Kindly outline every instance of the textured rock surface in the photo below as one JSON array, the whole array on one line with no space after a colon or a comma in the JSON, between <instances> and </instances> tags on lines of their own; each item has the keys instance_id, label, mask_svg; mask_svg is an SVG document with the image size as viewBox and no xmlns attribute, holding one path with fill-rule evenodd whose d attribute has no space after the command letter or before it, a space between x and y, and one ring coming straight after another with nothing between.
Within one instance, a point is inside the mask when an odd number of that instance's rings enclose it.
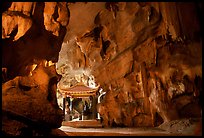
<instances>
[{"instance_id":1,"label":"textured rock surface","mask_svg":"<svg viewBox=\"0 0 204 138\"><path fill-rule=\"evenodd\" d=\"M10 10L3 10L2 18L8 18L8 20L2 20L2 25L3 51L3 67L8 68L8 76L11 78L18 75L26 75L30 73L29 65L45 59L54 62L58 61L57 66L57 72L63 76L63 77L58 85L72 86L78 82L90 83L90 85L100 84L101 88L106 92L104 99L97 107L100 114L103 120L102 122L104 126L129 126L133 127L142 126L157 126L164 122L168 122L177 119L188 117L201 117L201 108L200 97L202 97L202 58L201 21L203 6L201 3L163 2L116 2L112 3L106 2L77 2L75 3L33 3L21 8L13 8L15 4L11 4ZM21 27L17 22L22 19L27 20L20 33L14 29L16 26ZM15 11L19 11L26 15L26 19L21 16L9 16Z\"/></svg>"},{"instance_id":2,"label":"textured rock surface","mask_svg":"<svg viewBox=\"0 0 204 138\"><path fill-rule=\"evenodd\" d=\"M79 68L86 69L90 69L95 78L96 83L100 83L103 90L107 92L104 101L97 107L103 119L104 126L153 126L176 119L186 117L200 117L201 106L198 103L198 95L203 89L197 85L202 82L202 51L201 42L199 34L200 27L196 11L196 5L192 3L136 3L127 3L106 3L104 8L99 10L96 16L91 18L89 14L89 20L86 24L86 31L82 29L85 25L82 25L80 31L72 30L71 26L78 24L73 19L68 26L70 30L67 36L76 36L75 41L84 55L78 62ZM87 15L88 10L91 13L89 8L90 4L77 3L70 8L70 13L76 15L77 9L73 6L83 7L86 12L82 13L80 17L74 15L79 21L84 19ZM187 7L191 13L185 13L181 12ZM194 20L189 20L186 16L193 15ZM188 23L196 26L188 30ZM76 66L72 66L69 71L72 72L72 67L76 69ZM69 37L65 37L65 40L70 40ZM68 42L67 46L72 44Z\"/></svg>"},{"instance_id":3,"label":"textured rock surface","mask_svg":"<svg viewBox=\"0 0 204 138\"><path fill-rule=\"evenodd\" d=\"M14 78L14 79L7 82L2 85L2 107L4 115L3 121L2 130L9 135L26 135L22 130L31 129L31 133L35 130L37 135L42 135L44 133L49 133L49 129L56 128L60 127L62 122L63 115L62 111L58 106L56 96L56 85L60 78L60 76L56 74L55 66L45 67L38 65L36 69L33 72L32 76L18 77ZM43 133L39 133L40 127L47 126L47 132L44 129ZM40 125L35 128L36 126L29 124L29 121ZM10 130L10 128L14 128L14 130ZM21 116L21 120L19 119ZM26 133L29 134L29 132ZM32 129L33 126L33 131Z\"/></svg>"},{"instance_id":4,"label":"textured rock surface","mask_svg":"<svg viewBox=\"0 0 204 138\"><path fill-rule=\"evenodd\" d=\"M2 50L5 52L2 52L2 66L7 68L9 80L19 75L24 76L28 75L31 70L30 67L34 64L39 64L40 61L45 60L54 62L58 61L59 52L66 32L66 26L69 20L69 11L67 7L66 2L52 3L52 2L48 4L43 2L5 2L4 5L11 6L2 13Z\"/></svg>"},{"instance_id":5,"label":"textured rock surface","mask_svg":"<svg viewBox=\"0 0 204 138\"><path fill-rule=\"evenodd\" d=\"M201 120L196 118L197 119L193 118L189 118L191 119L185 119L175 120L161 124L161 125L157 127L164 130L165 130L171 133L183 134L187 135L191 135L193 134L197 136L202 136L202 131L201 133L202 127L202 118Z\"/></svg>"},{"instance_id":6,"label":"textured rock surface","mask_svg":"<svg viewBox=\"0 0 204 138\"><path fill-rule=\"evenodd\" d=\"M4 7L2 10L2 36L3 40L2 47L2 69L4 72L3 76L2 93L3 122L2 129L5 135L27 135L25 136L40 135L63 135L62 131L52 128L60 128L62 121L62 111L58 106L56 96L57 83L56 76L57 78L55 66L50 69L43 69L44 66L50 66L52 62L57 62L62 42L66 32L66 26L69 20L69 12L66 2L47 3L41 2L3 2ZM33 69L37 66L36 70ZM38 66L43 66L42 68Z\"/></svg>"},{"instance_id":7,"label":"textured rock surface","mask_svg":"<svg viewBox=\"0 0 204 138\"><path fill-rule=\"evenodd\" d=\"M58 64L58 70L61 75L60 68L66 68L68 72L74 73L76 77L70 78L70 74L64 75L64 79L61 80L61 85L65 84L74 85L77 81L77 74L74 70L81 70L85 74L86 70L90 70L89 74L93 74L95 83L99 83L104 91L106 91L106 95L102 103L98 105L98 110L102 117L104 126L157 126L162 123L185 117L201 117L201 107L199 103L199 95L202 90L198 83L202 83L202 49L200 37L200 24L196 4L156 2L140 3L136 2L128 3L124 2L118 3L89 3L80 3L70 4L70 23L68 27L69 32L63 40L67 41L60 52L60 56ZM189 20L188 15L193 15L194 20ZM187 21L192 25L189 31ZM67 52L68 60L63 56ZM90 6L95 7L91 13ZM82 23L80 27L77 26L77 22ZM79 12L76 7L84 10ZM85 19L89 19L89 21L84 22ZM75 52L80 50L81 54ZM186 14L182 11L188 11ZM62 64L67 62L67 65ZM82 78L86 78L81 75ZM78 79L78 82L82 81ZM76 80L71 82L70 80Z\"/></svg>"}]
</instances>

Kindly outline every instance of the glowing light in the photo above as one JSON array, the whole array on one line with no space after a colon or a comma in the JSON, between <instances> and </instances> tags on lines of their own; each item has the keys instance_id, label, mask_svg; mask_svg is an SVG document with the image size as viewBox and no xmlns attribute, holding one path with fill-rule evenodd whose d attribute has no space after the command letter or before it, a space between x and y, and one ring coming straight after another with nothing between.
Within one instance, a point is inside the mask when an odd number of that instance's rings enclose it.
<instances>
[{"instance_id":1,"label":"glowing light","mask_svg":"<svg viewBox=\"0 0 204 138\"><path fill-rule=\"evenodd\" d=\"M54 65L56 64L51 61L48 61L47 65L50 66Z\"/></svg>"},{"instance_id":2,"label":"glowing light","mask_svg":"<svg viewBox=\"0 0 204 138\"><path fill-rule=\"evenodd\" d=\"M31 64L31 69L29 73L30 76L32 76L32 72L34 71L37 66L37 64L33 64L32 66Z\"/></svg>"}]
</instances>

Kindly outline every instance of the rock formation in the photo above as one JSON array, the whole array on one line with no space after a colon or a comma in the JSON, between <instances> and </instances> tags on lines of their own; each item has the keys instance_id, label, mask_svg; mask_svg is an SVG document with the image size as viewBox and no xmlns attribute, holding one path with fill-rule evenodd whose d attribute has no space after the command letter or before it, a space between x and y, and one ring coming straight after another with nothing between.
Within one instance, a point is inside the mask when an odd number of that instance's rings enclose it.
<instances>
[{"instance_id":1,"label":"rock formation","mask_svg":"<svg viewBox=\"0 0 204 138\"><path fill-rule=\"evenodd\" d=\"M57 62L58 60L59 53L63 39L66 33L66 26L69 20L69 11L67 7L66 3L61 2L57 3L31 2L24 3L24 2L6 2L4 3L11 6L8 9L2 13L2 39L3 37L2 46L2 51L3 49L2 56L2 66L7 68L8 79L12 79L17 76L24 76L28 75L31 70L30 67L34 64L39 64L38 62L42 60L52 61L53 62Z\"/></svg>"},{"instance_id":2,"label":"rock formation","mask_svg":"<svg viewBox=\"0 0 204 138\"><path fill-rule=\"evenodd\" d=\"M76 77L72 79L65 79L70 77L61 72L60 68L66 68L67 72L71 72L74 74L75 70L90 70L89 74L93 74L95 82L100 84L102 89L107 92L104 101L98 105L98 110L102 117L104 126L157 126L162 123L185 117L201 117L201 107L199 103L199 99L202 88L199 86L202 81L202 48L201 44L199 15L196 10L196 4L174 3L163 2L159 3L142 3L134 2L132 3L121 2L117 3L80 3L70 4L70 23L68 26L69 33L65 36L65 42L60 53L60 57L57 64L59 73L64 74L64 78L60 84L71 84L70 80L74 80L72 84L76 83ZM189 31L187 23L193 25ZM64 56L66 50L67 51L68 61ZM189 20L188 15L192 15L194 19ZM83 11L78 11L75 7L80 7ZM80 27L76 25L78 22L82 23ZM94 5L94 9L89 8ZM77 58L73 58L75 54ZM186 9L187 13L183 12Z\"/></svg>"},{"instance_id":3,"label":"rock formation","mask_svg":"<svg viewBox=\"0 0 204 138\"><path fill-rule=\"evenodd\" d=\"M66 33L66 26L69 20L69 11L66 2L53 3L39 2L4 2L4 6L8 9L3 9L2 18L2 36L3 40L2 47L2 70L4 73L2 83L2 95L3 121L2 129L5 135L17 136L22 135L22 136L43 135L65 135L64 133L54 129L61 126L63 116L62 111L58 106L56 96L56 84L58 83L56 70L54 66L49 69L42 69L46 66L50 66L52 62L57 62L63 39Z\"/></svg>"},{"instance_id":4,"label":"rock formation","mask_svg":"<svg viewBox=\"0 0 204 138\"><path fill-rule=\"evenodd\" d=\"M3 119L2 130L6 135L31 136L36 135L36 136L40 135L44 136L45 135L51 135L52 129L60 127L62 122L63 116L62 110L58 107L56 96L56 91L57 83L60 79L60 75L57 76L55 66L45 67L39 64L33 72L32 76L19 76L3 84L2 89L2 97L3 97L2 101Z\"/></svg>"}]
</instances>

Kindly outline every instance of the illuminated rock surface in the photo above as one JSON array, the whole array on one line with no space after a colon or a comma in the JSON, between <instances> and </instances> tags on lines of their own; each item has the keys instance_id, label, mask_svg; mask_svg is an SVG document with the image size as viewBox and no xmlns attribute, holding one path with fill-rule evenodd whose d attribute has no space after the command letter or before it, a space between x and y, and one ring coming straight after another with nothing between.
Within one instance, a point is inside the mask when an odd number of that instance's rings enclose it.
<instances>
[{"instance_id":1,"label":"illuminated rock surface","mask_svg":"<svg viewBox=\"0 0 204 138\"><path fill-rule=\"evenodd\" d=\"M24 134L33 135L44 135L44 134L48 135L51 129L60 127L62 122L62 116L63 114L57 103L56 94L56 85L61 76L56 75L55 66L45 67L39 65L33 72L32 76L19 76L7 82L2 85L2 99L3 121L2 130L10 135L26 135ZM11 130L9 129L14 128Z\"/></svg>"}]
</instances>

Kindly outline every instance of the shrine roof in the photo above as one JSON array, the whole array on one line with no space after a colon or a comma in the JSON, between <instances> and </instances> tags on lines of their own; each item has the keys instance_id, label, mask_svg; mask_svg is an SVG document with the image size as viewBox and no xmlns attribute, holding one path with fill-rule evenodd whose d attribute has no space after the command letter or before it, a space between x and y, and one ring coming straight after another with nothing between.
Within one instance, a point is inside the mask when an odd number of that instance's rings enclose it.
<instances>
[{"instance_id":1,"label":"shrine roof","mask_svg":"<svg viewBox=\"0 0 204 138\"><path fill-rule=\"evenodd\" d=\"M87 97L93 95L95 95L97 90L98 90L99 86L98 84L98 86L94 88L87 86L82 83L79 83L75 85L68 88L66 88L58 87L59 91L63 94L70 97Z\"/></svg>"}]
</instances>

